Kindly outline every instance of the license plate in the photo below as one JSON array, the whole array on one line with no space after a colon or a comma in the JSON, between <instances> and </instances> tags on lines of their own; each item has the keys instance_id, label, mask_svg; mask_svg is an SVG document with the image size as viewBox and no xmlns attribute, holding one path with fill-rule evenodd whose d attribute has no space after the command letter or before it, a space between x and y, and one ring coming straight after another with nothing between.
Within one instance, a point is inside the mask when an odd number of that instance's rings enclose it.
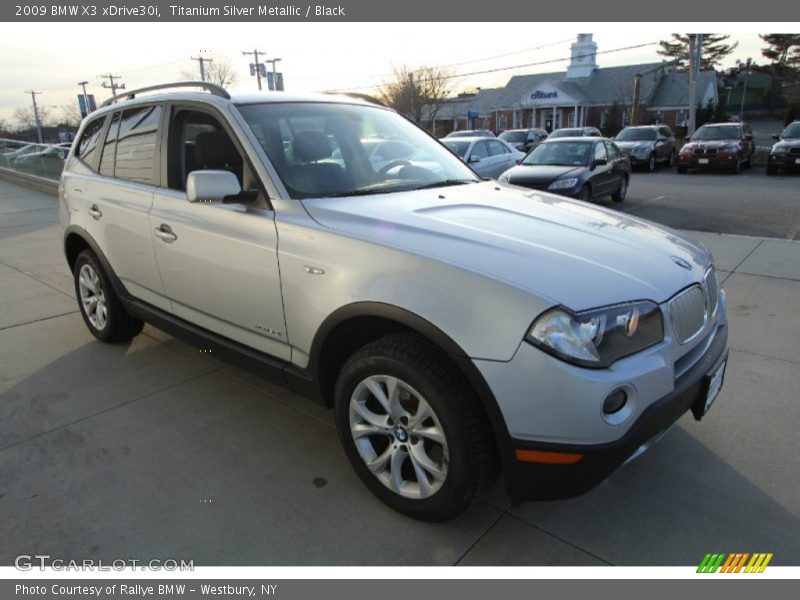
<instances>
[{"instance_id":1,"label":"license plate","mask_svg":"<svg viewBox=\"0 0 800 600\"><path fill-rule=\"evenodd\" d=\"M796 164L800 165L800 158L796 158L795 160L795 164Z\"/></svg>"},{"instance_id":2,"label":"license plate","mask_svg":"<svg viewBox=\"0 0 800 600\"><path fill-rule=\"evenodd\" d=\"M709 164L709 159L705 158L702 158L698 159L698 164Z\"/></svg>"},{"instance_id":3,"label":"license plate","mask_svg":"<svg viewBox=\"0 0 800 600\"><path fill-rule=\"evenodd\" d=\"M707 413L713 404L720 392L723 382L727 359L720 364L714 372L708 375L708 384L704 407L703 414Z\"/></svg>"}]
</instances>

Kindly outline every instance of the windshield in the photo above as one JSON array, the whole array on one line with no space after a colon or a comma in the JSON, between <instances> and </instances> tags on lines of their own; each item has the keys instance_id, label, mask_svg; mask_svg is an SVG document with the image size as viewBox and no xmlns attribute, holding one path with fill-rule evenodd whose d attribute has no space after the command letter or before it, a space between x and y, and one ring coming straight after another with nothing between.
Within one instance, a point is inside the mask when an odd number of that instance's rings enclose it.
<instances>
[{"instance_id":1,"label":"windshield","mask_svg":"<svg viewBox=\"0 0 800 600\"><path fill-rule=\"evenodd\" d=\"M515 131L506 131L500 134L499 138L510 143L521 143L526 141L527 137L527 131L523 130L519 130Z\"/></svg>"},{"instance_id":2,"label":"windshield","mask_svg":"<svg viewBox=\"0 0 800 600\"><path fill-rule=\"evenodd\" d=\"M555 131L550 134L550 139L554 138L567 137L580 137L582 134L582 130L578 129L560 129Z\"/></svg>"},{"instance_id":3,"label":"windshield","mask_svg":"<svg viewBox=\"0 0 800 600\"><path fill-rule=\"evenodd\" d=\"M781 137L784 139L800 138L800 123L793 123L786 128L783 133Z\"/></svg>"},{"instance_id":4,"label":"windshield","mask_svg":"<svg viewBox=\"0 0 800 600\"><path fill-rule=\"evenodd\" d=\"M731 126L709 127L702 127L692 136L692 140L703 140L726 139L739 139L741 136L740 131L740 127L736 125L729 125Z\"/></svg>"},{"instance_id":5,"label":"windshield","mask_svg":"<svg viewBox=\"0 0 800 600\"><path fill-rule=\"evenodd\" d=\"M296 199L385 193L460 183L480 181L470 169L423 131L392 111L373 106L315 102L240 104L239 110L255 135L292 198Z\"/></svg>"},{"instance_id":6,"label":"windshield","mask_svg":"<svg viewBox=\"0 0 800 600\"><path fill-rule=\"evenodd\" d=\"M652 129L634 129L625 129L617 135L615 139L618 141L654 141L656 138L656 132Z\"/></svg>"},{"instance_id":7,"label":"windshield","mask_svg":"<svg viewBox=\"0 0 800 600\"><path fill-rule=\"evenodd\" d=\"M443 139L442 142L445 146L458 156L464 159L467 152L471 144L471 141L462 141L451 139Z\"/></svg>"},{"instance_id":8,"label":"windshield","mask_svg":"<svg viewBox=\"0 0 800 600\"><path fill-rule=\"evenodd\" d=\"M576 141L572 142L561 142L553 143L548 141L540 145L525 157L521 164L538 166L547 165L572 166L588 166L591 155L593 143Z\"/></svg>"}]
</instances>

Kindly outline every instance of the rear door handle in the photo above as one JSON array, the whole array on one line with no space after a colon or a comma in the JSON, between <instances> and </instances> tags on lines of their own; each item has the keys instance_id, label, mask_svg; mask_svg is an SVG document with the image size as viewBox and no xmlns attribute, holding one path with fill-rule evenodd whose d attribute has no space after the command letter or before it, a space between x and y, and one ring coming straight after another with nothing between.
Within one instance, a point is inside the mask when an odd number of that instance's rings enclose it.
<instances>
[{"instance_id":1,"label":"rear door handle","mask_svg":"<svg viewBox=\"0 0 800 600\"><path fill-rule=\"evenodd\" d=\"M177 235L172 231L170 225L163 224L156 228L155 229L155 234L158 238L167 243L172 243L177 239Z\"/></svg>"},{"instance_id":2,"label":"rear door handle","mask_svg":"<svg viewBox=\"0 0 800 600\"><path fill-rule=\"evenodd\" d=\"M102 213L97 206L98 205L92 205L88 211L88 214L94 218L95 220L99 220L102 216Z\"/></svg>"}]
</instances>

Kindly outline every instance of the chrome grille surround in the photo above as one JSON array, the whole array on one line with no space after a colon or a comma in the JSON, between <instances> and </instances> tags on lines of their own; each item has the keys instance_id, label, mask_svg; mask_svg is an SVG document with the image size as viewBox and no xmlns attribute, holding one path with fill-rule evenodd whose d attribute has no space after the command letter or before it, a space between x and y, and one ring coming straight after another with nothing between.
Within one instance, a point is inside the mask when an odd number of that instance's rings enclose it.
<instances>
[{"instance_id":1,"label":"chrome grille surround","mask_svg":"<svg viewBox=\"0 0 800 600\"><path fill-rule=\"evenodd\" d=\"M688 343L703 331L708 317L707 296L703 286L696 284L681 292L671 299L668 304L669 309L676 340L681 344Z\"/></svg>"}]
</instances>

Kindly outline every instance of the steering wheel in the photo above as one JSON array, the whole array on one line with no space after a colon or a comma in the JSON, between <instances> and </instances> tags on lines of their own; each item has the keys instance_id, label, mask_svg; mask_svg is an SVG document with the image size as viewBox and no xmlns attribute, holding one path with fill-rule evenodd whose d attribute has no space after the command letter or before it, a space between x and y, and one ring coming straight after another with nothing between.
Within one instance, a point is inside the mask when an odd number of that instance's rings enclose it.
<instances>
[{"instance_id":1,"label":"steering wheel","mask_svg":"<svg viewBox=\"0 0 800 600\"><path fill-rule=\"evenodd\" d=\"M402 159L398 159L391 161L380 169L378 173L379 175L384 176L392 169L399 166L412 166L412 163L410 161Z\"/></svg>"}]
</instances>

